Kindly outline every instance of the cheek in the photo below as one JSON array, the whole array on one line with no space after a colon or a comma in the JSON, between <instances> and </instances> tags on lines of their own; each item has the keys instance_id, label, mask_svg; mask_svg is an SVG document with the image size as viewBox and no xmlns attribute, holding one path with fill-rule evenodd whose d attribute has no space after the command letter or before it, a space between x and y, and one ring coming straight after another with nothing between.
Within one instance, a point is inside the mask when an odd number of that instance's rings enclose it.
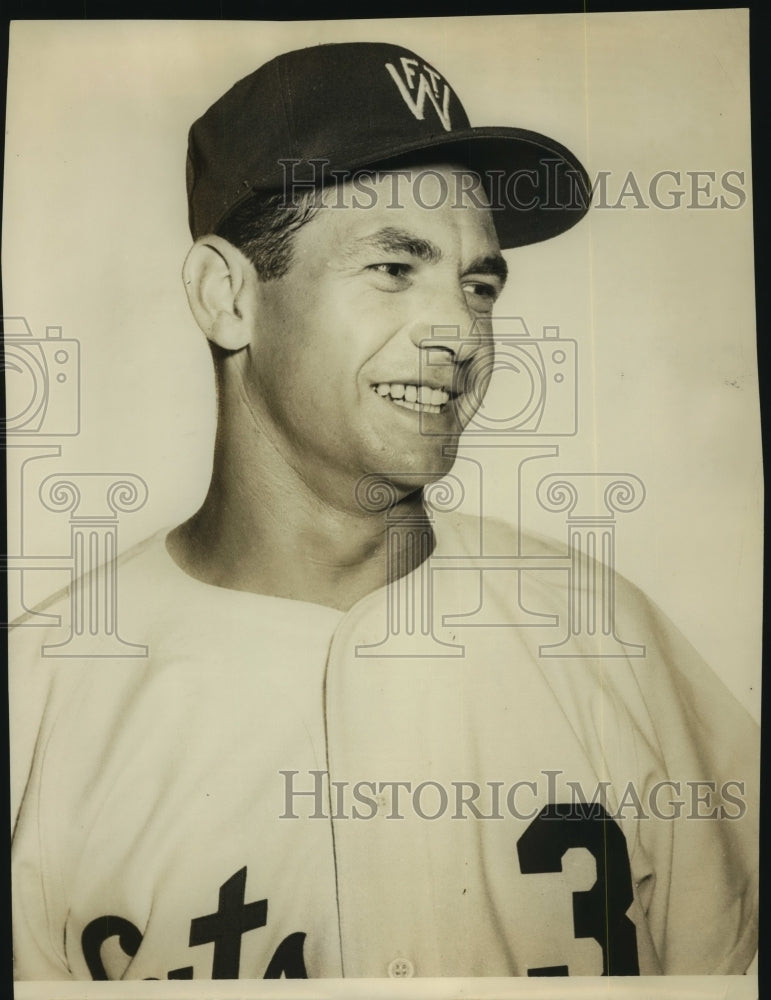
<instances>
[{"instance_id":1,"label":"cheek","mask_svg":"<svg viewBox=\"0 0 771 1000\"><path fill-rule=\"evenodd\" d=\"M345 338L337 335L337 331L328 332L321 325L309 327L307 323L288 323L280 330L273 328L271 335L263 338L259 350L254 354L252 384L260 405L266 407L276 420L287 426L308 428L309 423L326 423L340 407L340 402L355 384L355 377L349 358L350 350Z\"/></svg>"},{"instance_id":2,"label":"cheek","mask_svg":"<svg viewBox=\"0 0 771 1000\"><path fill-rule=\"evenodd\" d=\"M282 289L282 295L265 304L255 345L254 358L260 382L271 382L274 394L285 396L312 393L320 404L326 395L334 395L338 403L346 396L350 397L360 390L360 373L370 360L388 347L402 325L401 308L396 296L391 300L367 290L363 293L353 283L343 282L341 288L297 283L291 288Z\"/></svg>"}]
</instances>

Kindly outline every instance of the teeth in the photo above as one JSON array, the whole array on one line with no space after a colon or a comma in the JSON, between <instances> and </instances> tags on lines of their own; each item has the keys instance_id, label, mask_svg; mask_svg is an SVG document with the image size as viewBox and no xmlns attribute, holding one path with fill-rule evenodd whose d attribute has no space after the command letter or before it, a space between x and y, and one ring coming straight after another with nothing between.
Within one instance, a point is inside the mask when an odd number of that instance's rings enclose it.
<instances>
[{"instance_id":1,"label":"teeth","mask_svg":"<svg viewBox=\"0 0 771 1000\"><path fill-rule=\"evenodd\" d=\"M401 400L394 400L394 403L402 407L417 411L432 413L441 413L441 407L428 404L422 404L418 402L409 402L403 399Z\"/></svg>"},{"instance_id":2,"label":"teeth","mask_svg":"<svg viewBox=\"0 0 771 1000\"><path fill-rule=\"evenodd\" d=\"M378 383L372 387L376 393L383 398L390 397L392 401L408 409L439 413L443 405L449 401L451 395L444 389L422 385L398 383Z\"/></svg>"}]
</instances>

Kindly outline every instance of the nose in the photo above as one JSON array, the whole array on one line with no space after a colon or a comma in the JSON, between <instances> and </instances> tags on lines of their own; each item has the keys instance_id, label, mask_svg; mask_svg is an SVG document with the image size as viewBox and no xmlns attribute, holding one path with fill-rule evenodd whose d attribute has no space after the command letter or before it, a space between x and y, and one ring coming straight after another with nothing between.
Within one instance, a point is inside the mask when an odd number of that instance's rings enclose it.
<instances>
[{"instance_id":1,"label":"nose","mask_svg":"<svg viewBox=\"0 0 771 1000\"><path fill-rule=\"evenodd\" d=\"M410 328L410 335L419 352L420 379L429 383L438 383L450 391L455 397L464 399L473 412L483 403L494 363L494 353L491 315L477 313L471 308L462 287L443 283L437 285L433 294L424 298L423 307Z\"/></svg>"},{"instance_id":2,"label":"nose","mask_svg":"<svg viewBox=\"0 0 771 1000\"><path fill-rule=\"evenodd\" d=\"M431 359L435 364L450 363L461 364L470 360L491 342L492 334L491 317L477 315L469 306L462 288L452 288L442 283L422 304L419 315L415 317L409 331L412 341L421 351L431 355Z\"/></svg>"}]
</instances>

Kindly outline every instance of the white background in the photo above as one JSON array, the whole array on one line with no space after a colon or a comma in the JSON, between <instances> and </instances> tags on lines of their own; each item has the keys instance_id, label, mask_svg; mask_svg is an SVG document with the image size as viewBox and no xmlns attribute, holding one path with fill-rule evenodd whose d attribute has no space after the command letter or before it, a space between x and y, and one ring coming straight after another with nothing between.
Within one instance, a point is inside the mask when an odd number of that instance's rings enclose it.
<instances>
[{"instance_id":1,"label":"white background","mask_svg":"<svg viewBox=\"0 0 771 1000\"><path fill-rule=\"evenodd\" d=\"M689 171L715 171L718 181L704 202L723 193L718 180L728 170L744 171L745 204L739 209L689 209L690 193L677 210L637 209L631 196L617 209L594 208L578 227L553 241L507 253L512 275L499 314L523 316L534 335L546 324L579 341L580 435L562 440L560 458L540 461L538 472L599 471L636 473L647 487L646 503L618 521L618 568L660 604L743 702L759 714L762 493L754 328L746 11L722 11L299 23L145 22L16 22L11 29L3 243L3 286L6 315L24 315L39 338L50 324L81 341L82 431L76 438L62 438L63 457L39 462L40 473L82 471L136 472L149 484L150 502L120 523L122 549L193 512L206 490L213 437L214 400L208 351L186 305L179 269L190 244L184 181L187 128L223 91L278 52L327 41L386 40L414 49L445 75L462 99L473 125L516 125L552 135L576 153L593 176L608 170L608 199L613 205L632 170L648 202L647 184L658 171ZM27 551L66 551L66 515L41 514L34 490L24 496ZM504 449L497 470L485 480L487 512L513 520L515 488ZM561 515L544 516L527 500L524 521L562 539ZM12 518L18 515L18 484L9 483Z\"/></svg>"}]
</instances>

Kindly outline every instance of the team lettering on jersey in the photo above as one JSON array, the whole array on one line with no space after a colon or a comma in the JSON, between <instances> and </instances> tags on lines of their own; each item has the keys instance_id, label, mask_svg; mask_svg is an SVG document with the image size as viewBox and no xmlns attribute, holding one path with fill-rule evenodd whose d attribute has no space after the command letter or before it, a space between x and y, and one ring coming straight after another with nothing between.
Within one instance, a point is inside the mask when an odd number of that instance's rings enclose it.
<instances>
[{"instance_id":1,"label":"team lettering on jersey","mask_svg":"<svg viewBox=\"0 0 771 1000\"><path fill-rule=\"evenodd\" d=\"M210 943L214 943L211 979L238 979L240 970L241 940L244 933L267 925L268 900L264 899L247 903L245 899L247 868L243 867L221 885L219 891L218 908L215 912L191 919L189 941L190 947ZM93 980L105 980L109 978L101 957L101 947L109 938L117 936L121 948L128 957L135 957L144 938L138 928L128 920L118 916L102 916L90 922L83 931L81 945L86 963ZM289 935L279 944L268 965L263 978L307 978L303 952L305 933L296 932ZM193 979L193 965L170 970L167 974L167 979Z\"/></svg>"},{"instance_id":2,"label":"team lettering on jersey","mask_svg":"<svg viewBox=\"0 0 771 1000\"><path fill-rule=\"evenodd\" d=\"M599 802L573 803L544 806L515 844L521 875L561 872L564 855L571 849L584 848L595 859L596 879L589 889L572 893L574 937L595 939L602 952L602 976L640 975L635 926L626 914L634 899L630 862L624 832ZM214 943L211 979L235 979L239 978L242 935L267 925L268 899L245 902L247 867L243 867L220 886L217 911L190 920L189 946ZM102 961L101 947L109 938L117 936L123 953L134 958L144 938L136 925L119 916L103 916L89 922L80 939L85 960L94 981L109 979ZM269 962L263 978L308 978L303 952L306 933L294 931L282 940ZM569 975L567 964L527 968L528 977ZM167 979L193 979L193 965L169 970Z\"/></svg>"}]
</instances>

